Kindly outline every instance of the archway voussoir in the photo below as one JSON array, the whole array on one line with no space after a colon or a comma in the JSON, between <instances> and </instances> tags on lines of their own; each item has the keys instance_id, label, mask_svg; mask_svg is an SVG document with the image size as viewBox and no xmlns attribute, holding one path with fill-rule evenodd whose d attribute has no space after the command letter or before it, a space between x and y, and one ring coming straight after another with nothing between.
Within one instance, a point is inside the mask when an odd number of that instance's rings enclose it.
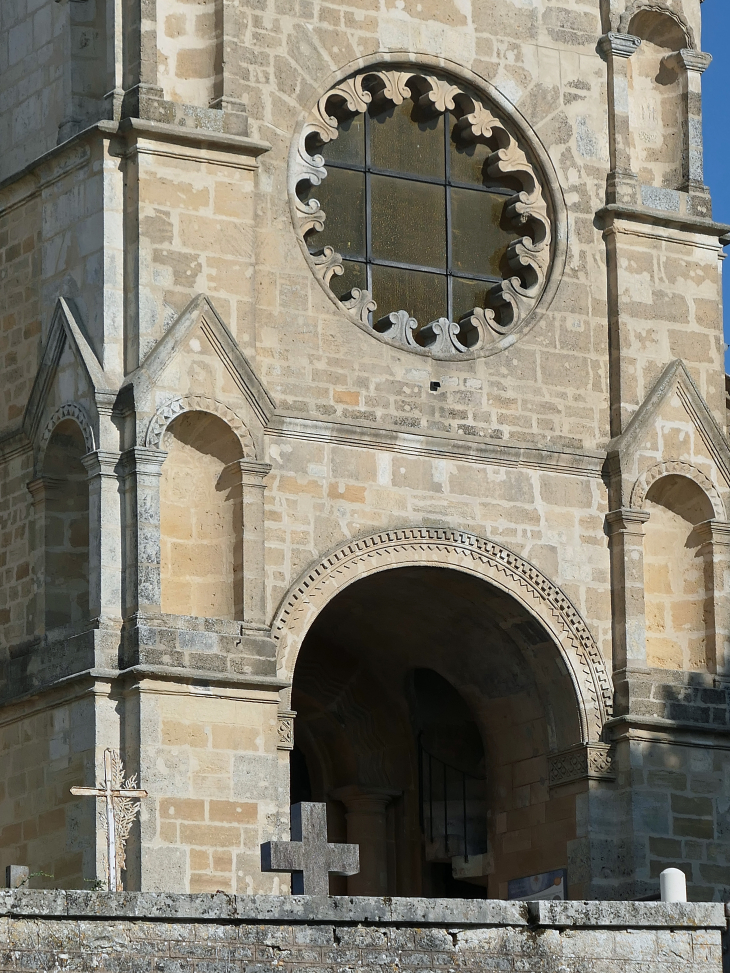
<instances>
[{"instance_id":1,"label":"archway voussoir","mask_svg":"<svg viewBox=\"0 0 730 973\"><path fill-rule=\"evenodd\" d=\"M378 532L348 543L329 554L297 581L281 604L272 626L274 640L279 644L278 669L284 678L292 678L297 655L310 625L331 599L347 586L373 573L404 566L452 567L477 576L515 598L544 625L555 641L571 675L579 705L584 742L599 741L604 723L612 714L612 685L608 670L590 630L569 598L534 565L493 541L465 532L441 528L410 527ZM306 611L301 602L306 594Z\"/></svg>"}]
</instances>

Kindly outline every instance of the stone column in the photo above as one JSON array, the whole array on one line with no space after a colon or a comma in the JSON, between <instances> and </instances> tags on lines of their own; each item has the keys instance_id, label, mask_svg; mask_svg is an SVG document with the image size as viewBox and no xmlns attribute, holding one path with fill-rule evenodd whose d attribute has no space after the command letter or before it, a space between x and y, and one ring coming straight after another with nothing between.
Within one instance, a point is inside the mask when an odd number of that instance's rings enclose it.
<instances>
[{"instance_id":1,"label":"stone column","mask_svg":"<svg viewBox=\"0 0 730 973\"><path fill-rule=\"evenodd\" d=\"M124 616L134 613L160 613L161 593L160 481L164 461L168 453L158 449L139 446L127 451L123 457L126 475L125 508L126 585L124 596Z\"/></svg>"},{"instance_id":2,"label":"stone column","mask_svg":"<svg viewBox=\"0 0 730 973\"><path fill-rule=\"evenodd\" d=\"M631 166L628 77L628 60L639 47L641 40L633 35L610 32L600 38L598 46L601 55L607 63L608 75L609 146L611 170L607 182L607 202L636 205L638 201L638 179Z\"/></svg>"},{"instance_id":3,"label":"stone column","mask_svg":"<svg viewBox=\"0 0 730 973\"><path fill-rule=\"evenodd\" d=\"M399 795L399 791L355 785L349 785L333 791L330 796L346 806L347 843L360 845L360 870L358 874L349 876L347 881L348 895L384 896L388 894L387 824L386 809L394 797Z\"/></svg>"},{"instance_id":4,"label":"stone column","mask_svg":"<svg viewBox=\"0 0 730 973\"><path fill-rule=\"evenodd\" d=\"M702 112L702 94L701 79L704 72L713 60L710 54L690 49L683 49L664 59L680 76L685 123L683 154L683 182L681 189L688 192L707 194L707 190L704 184Z\"/></svg>"},{"instance_id":5,"label":"stone column","mask_svg":"<svg viewBox=\"0 0 730 973\"><path fill-rule=\"evenodd\" d=\"M716 520L712 520L696 525L695 530L703 542L699 550L705 561L706 630L708 667L719 675L730 676L730 523Z\"/></svg>"},{"instance_id":6,"label":"stone column","mask_svg":"<svg viewBox=\"0 0 730 973\"><path fill-rule=\"evenodd\" d=\"M241 474L243 515L243 621L256 625L264 625L266 620L265 549L264 516L264 504L265 478L271 470L271 465L247 459L236 461Z\"/></svg>"},{"instance_id":7,"label":"stone column","mask_svg":"<svg viewBox=\"0 0 730 973\"><path fill-rule=\"evenodd\" d=\"M615 672L629 669L646 667L646 635L645 626L643 525L649 518L649 513L643 510L627 508L621 508L610 512L606 516L606 524L609 536L611 566L613 630L613 668Z\"/></svg>"},{"instance_id":8,"label":"stone column","mask_svg":"<svg viewBox=\"0 0 730 973\"><path fill-rule=\"evenodd\" d=\"M118 475L119 453L111 451L97 450L81 458L88 474L89 490L89 613L91 618L105 617L116 620L120 619L122 614L122 593L121 589L122 565L121 510L120 485Z\"/></svg>"}]
</instances>

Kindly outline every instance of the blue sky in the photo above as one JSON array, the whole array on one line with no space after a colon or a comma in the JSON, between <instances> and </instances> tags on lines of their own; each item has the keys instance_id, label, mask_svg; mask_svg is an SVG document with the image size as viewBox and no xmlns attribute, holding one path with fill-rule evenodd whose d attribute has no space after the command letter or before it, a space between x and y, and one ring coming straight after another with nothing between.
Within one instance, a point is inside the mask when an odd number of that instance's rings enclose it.
<instances>
[{"instance_id":1,"label":"blue sky","mask_svg":"<svg viewBox=\"0 0 730 973\"><path fill-rule=\"evenodd\" d=\"M730 224L730 117L730 0L705 0L702 7L703 20L702 39L702 49L713 55L713 61L703 78L704 139L705 159L705 182L711 187L713 202L713 215L716 220ZM730 343L730 261L724 264L724 280L725 326L726 342ZM726 355L726 370L730 370L730 355Z\"/></svg>"}]
</instances>

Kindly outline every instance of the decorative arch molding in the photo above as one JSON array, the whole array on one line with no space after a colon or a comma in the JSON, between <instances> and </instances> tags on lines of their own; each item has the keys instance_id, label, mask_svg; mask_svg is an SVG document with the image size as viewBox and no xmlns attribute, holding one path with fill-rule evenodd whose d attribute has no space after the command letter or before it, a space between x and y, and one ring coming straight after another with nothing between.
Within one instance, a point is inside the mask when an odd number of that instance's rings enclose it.
<instances>
[{"instance_id":1,"label":"decorative arch molding","mask_svg":"<svg viewBox=\"0 0 730 973\"><path fill-rule=\"evenodd\" d=\"M687 48L694 50L697 49L693 30L684 18L673 10L665 3L654 0L633 0L622 15L619 21L618 33L628 34L631 21L636 14L643 11L651 12L667 16L677 24L683 32L686 38Z\"/></svg>"},{"instance_id":2,"label":"decorative arch molding","mask_svg":"<svg viewBox=\"0 0 730 973\"><path fill-rule=\"evenodd\" d=\"M726 517L725 505L716 487L708 477L693 465L679 461L667 461L656 464L639 476L632 488L630 499L630 507L638 509L644 509L647 493L653 484L663 477L673 475L681 476L691 480L697 484L709 498L713 507L715 519L724 521Z\"/></svg>"},{"instance_id":3,"label":"decorative arch molding","mask_svg":"<svg viewBox=\"0 0 730 973\"><path fill-rule=\"evenodd\" d=\"M42 468L47 446L55 428L58 424L66 419L73 419L81 430L84 440L87 453L96 450L95 438L92 423L88 414L82 406L77 403L66 403L54 411L44 427L39 440L38 459L38 469Z\"/></svg>"},{"instance_id":4,"label":"decorative arch molding","mask_svg":"<svg viewBox=\"0 0 730 973\"><path fill-rule=\"evenodd\" d=\"M338 593L351 584L374 573L399 567L427 565L464 571L482 579L513 597L529 612L541 622L554 639L573 682L580 715L582 743L599 742L605 721L612 715L613 684L599 649L586 623L565 593L528 561L501 545L467 532L442 528L406 527L384 531L355 540L337 549L300 577L283 601L272 623L272 636L277 646L277 662L280 673L286 678L292 679L297 656L306 634L315 618Z\"/></svg>"},{"instance_id":5,"label":"decorative arch molding","mask_svg":"<svg viewBox=\"0 0 730 973\"><path fill-rule=\"evenodd\" d=\"M145 441L146 446L160 449L163 435L171 422L178 416L186 412L197 411L209 413L218 416L228 425L240 441L245 459L256 459L256 452L253 438L249 429L242 419L227 406L217 400L208 397L195 395L175 397L159 408L150 421L147 430Z\"/></svg>"},{"instance_id":6,"label":"decorative arch molding","mask_svg":"<svg viewBox=\"0 0 730 973\"><path fill-rule=\"evenodd\" d=\"M503 98L494 98L489 85L479 79L466 85L450 65L407 64L391 55L369 64L363 58L354 71L333 83L312 108L291 148L288 189L292 215L306 260L329 298L346 313L353 323L382 341L439 359L491 355L511 346L534 322L538 305L547 306L555 293L565 259L565 211L557 177L549 171L542 153L534 153L536 138L523 117ZM370 324L369 315L377 309L370 292L354 287L349 298L340 301L329 287L332 278L344 274L343 257L328 245L319 253L310 253L304 237L310 230L323 231L326 215L316 198L304 202L297 194L297 186L307 183L317 187L327 175L324 158L306 144L314 136L326 144L339 136L335 105L350 116L364 112L375 102L398 105L410 97L435 114L456 111L461 135L468 141L487 142L493 149L486 166L492 178L508 178L520 187L506 202L504 211L516 234L508 248L506 258L512 275L492 287L486 307L477 307L458 323L445 318L422 323L397 310L388 315L388 326ZM523 141L539 163L535 165L521 146ZM501 112L500 117L492 113L490 104Z\"/></svg>"}]
</instances>

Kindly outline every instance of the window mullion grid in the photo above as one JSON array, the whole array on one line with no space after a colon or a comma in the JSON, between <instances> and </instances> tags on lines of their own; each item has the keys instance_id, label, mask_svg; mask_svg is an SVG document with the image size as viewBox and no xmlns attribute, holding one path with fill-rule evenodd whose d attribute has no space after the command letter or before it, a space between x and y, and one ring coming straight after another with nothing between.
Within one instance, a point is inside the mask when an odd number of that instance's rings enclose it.
<instances>
[{"instance_id":1,"label":"window mullion grid","mask_svg":"<svg viewBox=\"0 0 730 973\"><path fill-rule=\"evenodd\" d=\"M444 160L445 184L444 188L445 194L446 252L447 305L447 316L450 322L453 316L453 288L452 265L452 241L451 224L452 220L450 186L451 179L450 152L450 114L448 110L444 112Z\"/></svg>"},{"instance_id":2,"label":"window mullion grid","mask_svg":"<svg viewBox=\"0 0 730 973\"><path fill-rule=\"evenodd\" d=\"M372 279L371 203L370 168L370 115L366 108L364 115L364 134L365 138L364 173L365 184L364 188L365 196L365 251L366 289L372 295L373 286ZM372 323L374 323L374 311L369 314Z\"/></svg>"}]
</instances>

